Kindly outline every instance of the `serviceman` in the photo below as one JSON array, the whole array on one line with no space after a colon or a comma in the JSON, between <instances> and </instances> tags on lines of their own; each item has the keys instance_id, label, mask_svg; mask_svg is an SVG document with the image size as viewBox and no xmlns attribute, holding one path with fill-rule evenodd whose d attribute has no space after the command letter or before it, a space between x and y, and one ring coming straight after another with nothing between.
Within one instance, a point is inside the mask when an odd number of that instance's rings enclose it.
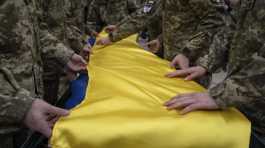
<instances>
[{"instance_id":1,"label":"serviceman","mask_svg":"<svg viewBox=\"0 0 265 148\"><path fill-rule=\"evenodd\" d=\"M99 32L101 32L103 28L109 25L115 25L125 18L126 18L132 13L136 11L140 6L136 4L139 4L139 1L135 0L122 0L124 1L118 0L93 0L88 8L87 20L86 27L86 33L92 36L96 36Z\"/></svg>"},{"instance_id":2,"label":"serviceman","mask_svg":"<svg viewBox=\"0 0 265 148\"><path fill-rule=\"evenodd\" d=\"M203 68L207 68L211 69L211 62L223 63L223 65L226 65L228 74L225 80L214 87L209 89L207 93L202 93L184 94L173 98L164 105L171 109L180 109L182 114L197 110L208 110L225 109L229 107L235 107L237 108L248 117L252 124L252 133L251 148L261 148L265 147L265 97L264 99L265 93L265 50L265 1L261 0L229 0L230 3L233 9L233 16L237 21L236 31L231 42L231 46L228 51L228 54L222 56L228 60L223 60L224 58L217 58L219 53L214 50L207 56L209 63Z\"/></svg>"},{"instance_id":3,"label":"serviceman","mask_svg":"<svg viewBox=\"0 0 265 148\"><path fill-rule=\"evenodd\" d=\"M212 41L212 36L220 29L218 28L225 26L224 17L228 9L228 7L224 0L205 0L207 1L201 0L190 0L186 1L182 0L177 0L171 1L168 0L164 1L157 1L156 5L152 9L149 15L135 15L133 19L129 19L128 23L124 23L120 26L106 38L101 39L98 44L108 44L112 42L118 41L140 30L144 27L149 23L157 19L160 19L159 16L162 12L162 37L163 42L164 58L168 60L172 60L171 66L175 66L179 63L181 63L179 68L183 69L187 68L191 65L196 65L197 60L202 57L207 53L209 48ZM206 87L208 81L204 82ZM187 63L188 60L191 63Z\"/></svg>"},{"instance_id":4,"label":"serviceman","mask_svg":"<svg viewBox=\"0 0 265 148\"><path fill-rule=\"evenodd\" d=\"M68 50L72 52L78 53L85 48L85 44L84 35L86 14L87 0L78 0L80 1L72 0L38 0L39 7L42 13L40 18L41 28L42 31L50 35L41 36L41 48L44 50ZM42 57L44 61L44 78L45 98L49 103L54 104L58 97L59 99L69 86L69 82L66 77L61 77L65 74L65 70L61 63L56 60L53 56L45 53Z\"/></svg>"},{"instance_id":5,"label":"serviceman","mask_svg":"<svg viewBox=\"0 0 265 148\"><path fill-rule=\"evenodd\" d=\"M149 51L157 54L158 56L163 57L162 52L162 46L160 49L160 47L162 44L162 39L161 41L162 35L162 13L159 13L159 17L158 15L157 18L152 20L143 30L141 30L137 39L137 41L141 47ZM140 15L138 16L145 15L149 15L152 11L153 7L157 5L158 4L155 4L160 2L156 0L145 0L145 1L140 9L138 9L135 13L131 14L132 16L125 19L115 27L115 29L118 28L124 24L127 25L127 23L129 20L130 19L134 19L134 15ZM160 40L161 42L161 43L159 42Z\"/></svg>"},{"instance_id":6,"label":"serviceman","mask_svg":"<svg viewBox=\"0 0 265 148\"><path fill-rule=\"evenodd\" d=\"M48 54L52 56L62 63L62 66L77 72L86 68L86 63L81 56L62 49L56 50L52 49L48 50L41 50L40 37L43 32L39 29L38 16L39 13L36 1L12 0L2 0L0 6L0 18L1 22L0 27L0 80L1 84L0 89L0 138L1 136L0 145L1 148L12 148L13 144L12 136L24 126L41 133L48 137L51 135L53 123L61 116L69 115L68 111L57 108L50 105L40 99L43 99L42 66L43 62L41 58L42 54Z\"/></svg>"}]
</instances>

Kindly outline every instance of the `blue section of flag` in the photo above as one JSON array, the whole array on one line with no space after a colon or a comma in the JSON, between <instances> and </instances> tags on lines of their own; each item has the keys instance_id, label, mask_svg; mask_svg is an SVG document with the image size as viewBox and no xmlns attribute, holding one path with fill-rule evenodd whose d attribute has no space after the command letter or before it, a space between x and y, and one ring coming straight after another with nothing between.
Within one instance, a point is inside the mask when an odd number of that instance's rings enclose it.
<instances>
[{"instance_id":1,"label":"blue section of flag","mask_svg":"<svg viewBox=\"0 0 265 148\"><path fill-rule=\"evenodd\" d=\"M80 104L83 100L85 98L87 85L88 83L88 77L87 73L81 73L77 79L71 82L70 87L71 95L70 97L65 104L65 109L71 109Z\"/></svg>"}]
</instances>

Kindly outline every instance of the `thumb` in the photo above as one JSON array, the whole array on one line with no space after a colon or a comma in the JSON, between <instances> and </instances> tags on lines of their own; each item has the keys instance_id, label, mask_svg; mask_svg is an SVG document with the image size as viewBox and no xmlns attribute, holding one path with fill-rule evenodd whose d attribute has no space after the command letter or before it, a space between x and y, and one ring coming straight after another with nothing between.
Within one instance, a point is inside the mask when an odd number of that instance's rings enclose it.
<instances>
[{"instance_id":1,"label":"thumb","mask_svg":"<svg viewBox=\"0 0 265 148\"><path fill-rule=\"evenodd\" d=\"M74 64L75 63L79 63L79 62L84 65L88 64L87 63L82 56L76 54L75 56L77 57L73 59Z\"/></svg>"},{"instance_id":2,"label":"thumb","mask_svg":"<svg viewBox=\"0 0 265 148\"><path fill-rule=\"evenodd\" d=\"M80 62L85 65L88 63L84 60L84 58L80 56Z\"/></svg>"},{"instance_id":3,"label":"thumb","mask_svg":"<svg viewBox=\"0 0 265 148\"><path fill-rule=\"evenodd\" d=\"M189 74L185 79L186 81L190 81L198 77L198 74L194 72L194 73Z\"/></svg>"},{"instance_id":4,"label":"thumb","mask_svg":"<svg viewBox=\"0 0 265 148\"><path fill-rule=\"evenodd\" d=\"M69 115L69 111L67 110L56 107L50 105L46 107L49 107L47 109L49 114L52 114L58 116L65 116Z\"/></svg>"}]
</instances>

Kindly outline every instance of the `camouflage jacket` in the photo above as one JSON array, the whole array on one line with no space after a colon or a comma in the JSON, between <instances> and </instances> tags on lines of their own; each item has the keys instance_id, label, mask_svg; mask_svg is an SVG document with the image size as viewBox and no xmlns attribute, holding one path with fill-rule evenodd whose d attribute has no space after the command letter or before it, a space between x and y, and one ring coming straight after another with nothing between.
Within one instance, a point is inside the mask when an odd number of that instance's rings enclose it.
<instances>
[{"instance_id":1,"label":"camouflage jacket","mask_svg":"<svg viewBox=\"0 0 265 148\"><path fill-rule=\"evenodd\" d=\"M158 30L160 30L156 28L162 28L160 27L153 27L154 26L158 26L161 24L162 20L162 0L155 0L157 1L149 0L154 2L154 3L150 8L150 10L146 11L145 10L144 6L139 9L132 14L127 18L122 20L117 26L118 30L114 32L109 35L111 40L114 42L118 41L131 35L139 32L146 28L154 28ZM153 26L152 27L148 27L151 26Z\"/></svg>"},{"instance_id":2,"label":"camouflage jacket","mask_svg":"<svg viewBox=\"0 0 265 148\"><path fill-rule=\"evenodd\" d=\"M39 19L41 26L41 31L44 32L41 37L41 42L44 50L51 48L59 48L69 52L73 51L78 52L82 49L84 45L83 38L83 34L85 26L85 13L88 0L78 0L80 1L72 0L36 0L39 7L40 15Z\"/></svg>"},{"instance_id":3,"label":"camouflage jacket","mask_svg":"<svg viewBox=\"0 0 265 148\"><path fill-rule=\"evenodd\" d=\"M38 53L35 44L34 45L35 40L33 37L33 26L31 22L28 17L29 16L29 12L26 5L23 0L4 0L0 6L0 15L1 13L0 22L1 20L0 29L0 99L0 134L3 134L15 131L23 121L22 121L26 113L29 109L34 98L41 97L42 93L42 83L40 75L42 71L41 66L39 62L33 60L33 54ZM34 73L36 77L34 78Z\"/></svg>"},{"instance_id":4,"label":"camouflage jacket","mask_svg":"<svg viewBox=\"0 0 265 148\"><path fill-rule=\"evenodd\" d=\"M264 136L265 132L265 109L264 111L265 103L265 60L265 0L241 0L240 7L236 8L237 26L236 31L233 37L231 45L229 49L229 53L227 56L228 59L226 64L227 66L228 75L226 79L215 87L209 90L210 94L216 101L219 106L223 108L234 106L238 107L252 122L252 127ZM209 56L210 58L213 56Z\"/></svg>"},{"instance_id":5,"label":"camouflage jacket","mask_svg":"<svg viewBox=\"0 0 265 148\"><path fill-rule=\"evenodd\" d=\"M101 32L103 28L104 27L108 25L115 25L120 21L125 18L126 18L133 12L137 10L140 6L139 7L139 2L136 0L93 0L88 8L88 12L86 21L86 33L90 35L92 31Z\"/></svg>"},{"instance_id":6,"label":"camouflage jacket","mask_svg":"<svg viewBox=\"0 0 265 148\"><path fill-rule=\"evenodd\" d=\"M73 52L69 52L63 48L41 48L48 45L41 41L46 37L51 37L58 44L58 40L47 31L43 31L41 28L42 23L40 22L41 12L39 0L3 0L0 5L0 15L1 13L0 22L1 20L0 29L0 83L1 81L0 90L0 134L16 131L22 123L25 116L34 98L42 98L43 94L43 85L42 76L43 72L42 67L42 55L52 56L63 64L65 64L71 57ZM63 47L62 43L60 46Z\"/></svg>"},{"instance_id":7,"label":"camouflage jacket","mask_svg":"<svg viewBox=\"0 0 265 148\"><path fill-rule=\"evenodd\" d=\"M212 40L212 36L221 28L225 25L224 16L227 10L227 6L224 0L165 0L163 6L163 35L164 57L170 61L176 55L181 53L185 55L190 59L191 63L195 63L199 57L201 57L208 53L209 46L211 45Z\"/></svg>"},{"instance_id":8,"label":"camouflage jacket","mask_svg":"<svg viewBox=\"0 0 265 148\"><path fill-rule=\"evenodd\" d=\"M162 1L158 0L152 9L148 14L144 14L140 12L133 14L131 19L119 26L117 31L113 33L110 37L112 41L117 41L142 29L154 21L162 22L162 34L164 50L164 58L171 60L175 57L174 56L181 53L186 55L194 63L198 58L203 56L208 53L208 49L212 41L212 37L217 31L219 29L225 25L224 18L225 14L227 10L227 4L222 0L168 0Z\"/></svg>"}]
</instances>

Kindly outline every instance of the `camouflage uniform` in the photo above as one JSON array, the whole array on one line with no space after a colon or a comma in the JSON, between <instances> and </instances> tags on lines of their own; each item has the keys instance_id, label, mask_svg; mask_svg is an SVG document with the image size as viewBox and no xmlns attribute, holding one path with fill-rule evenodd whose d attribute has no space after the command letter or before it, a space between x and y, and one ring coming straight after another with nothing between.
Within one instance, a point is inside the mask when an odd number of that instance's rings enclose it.
<instances>
[{"instance_id":1,"label":"camouflage uniform","mask_svg":"<svg viewBox=\"0 0 265 148\"><path fill-rule=\"evenodd\" d=\"M164 50L164 57L169 60L172 60L174 56L180 53L184 53L188 57L194 62L201 56L205 54L210 45L212 36L215 34L219 27L222 27L224 24L224 13L226 10L226 4L221 0L170 0L160 1L158 0L148 15L140 13L135 13L132 18L118 27L118 31L115 32L110 35L111 41L117 41L136 32L144 27L148 25L153 21L162 20L162 34Z\"/></svg>"},{"instance_id":2,"label":"camouflage uniform","mask_svg":"<svg viewBox=\"0 0 265 148\"><path fill-rule=\"evenodd\" d=\"M142 7L132 14L127 18L121 21L117 26L118 30L114 32L109 35L110 39L114 42L118 41L129 36L138 32L149 26L151 26L150 24L154 22L161 22L162 18L162 0L156 0L150 11L149 10L146 14L144 11L144 7Z\"/></svg>"},{"instance_id":3,"label":"camouflage uniform","mask_svg":"<svg viewBox=\"0 0 265 148\"><path fill-rule=\"evenodd\" d=\"M23 120L32 103L34 99L32 99L41 96L41 83L40 79L35 79L36 86L34 85L32 69L34 64L34 71L37 77L41 70L39 64L33 62L31 49L35 48L34 47L32 34L33 30L27 17L28 13L27 8L23 0L3 0L0 5L0 22L1 20L0 29L0 84L1 82L0 89L0 137L1 137L0 144L0 148L13 148L12 137L14 133L18 131L20 127L22 127ZM38 94L34 93L38 90Z\"/></svg>"},{"instance_id":4,"label":"camouflage uniform","mask_svg":"<svg viewBox=\"0 0 265 148\"><path fill-rule=\"evenodd\" d=\"M115 25L120 21L123 19L128 17L132 12L136 11L139 7L136 0L93 0L90 5L88 9L87 19L86 26L86 33L90 35L93 31L97 32L101 32L103 28L104 27L108 25Z\"/></svg>"},{"instance_id":5,"label":"camouflage uniform","mask_svg":"<svg viewBox=\"0 0 265 148\"><path fill-rule=\"evenodd\" d=\"M39 27L38 17L40 13L37 1L31 0L32 1L20 0L2 0L0 6L0 59L0 112L0 148L7 148L12 147L12 135L22 127L24 118L32 103L35 98L43 98L42 69L42 60L41 58L42 54L47 54L54 57L63 64L70 59L71 53L62 51L63 50L45 49L41 50L40 37L47 35L46 32L42 32Z\"/></svg>"},{"instance_id":6,"label":"camouflage uniform","mask_svg":"<svg viewBox=\"0 0 265 148\"><path fill-rule=\"evenodd\" d=\"M265 80L265 17L265 0L241 0L240 7L236 8L234 15L237 20L237 27L231 45L229 49L229 54L225 56L229 59L222 62L227 66L228 75L226 79L215 87L209 90L210 95L215 99L218 105L222 108L226 108L231 106L235 106L241 110L251 120L253 129L259 134L263 137L265 137L265 109L264 111L265 103ZM219 53L211 52L211 54L207 57L213 61L217 59L217 63L221 63L223 58L216 58Z\"/></svg>"},{"instance_id":7,"label":"camouflage uniform","mask_svg":"<svg viewBox=\"0 0 265 148\"><path fill-rule=\"evenodd\" d=\"M80 1L72 0L39 0L38 3L42 12L42 15L40 19L41 27L41 31L46 32L45 36L41 36L41 42L43 50L51 50L49 49L63 50L66 52L74 53L74 52L78 53L85 45L83 40L84 34L83 34L85 26L85 13L87 4L87 0L78 0ZM58 97L58 91L60 86L59 96L61 96L68 87L68 82L65 77L61 82L60 79L62 77L64 70L62 63L58 62L53 56L48 54L44 54L43 58L44 62L44 78L45 96L44 98L51 103L55 103L55 102Z\"/></svg>"},{"instance_id":8,"label":"camouflage uniform","mask_svg":"<svg viewBox=\"0 0 265 148\"><path fill-rule=\"evenodd\" d=\"M149 41L151 41L155 39L159 39L161 42L161 44L163 40L162 39L162 20L156 19L154 20L156 21L150 22L150 23L147 27L146 25L147 34L148 32Z\"/></svg>"},{"instance_id":9,"label":"camouflage uniform","mask_svg":"<svg viewBox=\"0 0 265 148\"><path fill-rule=\"evenodd\" d=\"M161 35L162 31L162 19L154 19L156 20L154 20L148 24L144 30L145 31L146 31L148 38L149 41L156 39ZM141 12L142 12L144 16L144 14L148 15L148 13L150 13L152 9L156 4L154 4L158 1L156 0L145 0L145 3L144 1L140 11ZM159 17L161 18L161 16Z\"/></svg>"},{"instance_id":10,"label":"camouflage uniform","mask_svg":"<svg viewBox=\"0 0 265 148\"><path fill-rule=\"evenodd\" d=\"M227 7L224 1L220 0L166 0L163 7L163 33L164 53L164 57L169 60L172 60L176 55L181 53L187 56L190 60L193 65L199 57L203 56L207 52L212 40L212 36L222 27L224 26L224 13Z\"/></svg>"},{"instance_id":11,"label":"camouflage uniform","mask_svg":"<svg viewBox=\"0 0 265 148\"><path fill-rule=\"evenodd\" d=\"M191 62L191 65L195 65L199 59L207 54L211 44L213 36L225 25L225 19L228 8L227 4L222 0L167 0L163 1L155 1L157 2L152 9L149 14L142 15L141 13L133 15L131 19L119 26L117 31L109 35L112 41L117 41L136 32L146 26L157 20L162 20L162 35L160 39L162 38L163 48L163 54L164 58L168 60L172 60L177 54L183 54L189 58ZM204 86L208 86L210 77L207 77L200 80L200 83L204 85Z\"/></svg>"}]
</instances>

